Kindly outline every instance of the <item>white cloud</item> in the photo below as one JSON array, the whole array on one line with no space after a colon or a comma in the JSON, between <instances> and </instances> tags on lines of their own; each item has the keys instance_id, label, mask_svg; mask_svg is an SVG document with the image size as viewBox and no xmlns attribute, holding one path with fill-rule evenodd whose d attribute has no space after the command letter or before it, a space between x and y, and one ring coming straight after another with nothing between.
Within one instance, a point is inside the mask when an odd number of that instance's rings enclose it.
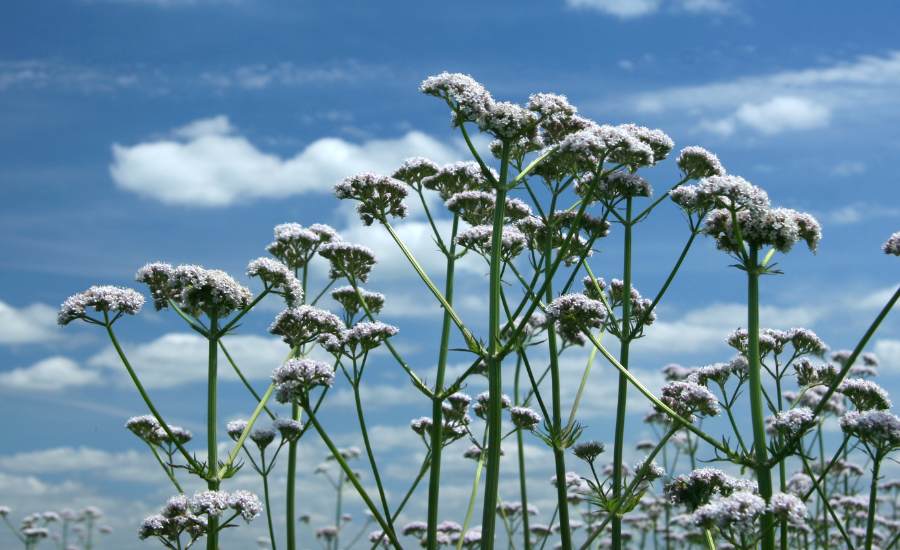
<instances>
[{"instance_id":1,"label":"white cloud","mask_svg":"<svg viewBox=\"0 0 900 550\"><path fill-rule=\"evenodd\" d=\"M701 129L727 135L742 127L769 134L793 130L804 130L826 126L832 115L843 111L861 117L857 105L866 104L870 113L876 112L873 108L879 105L895 105L900 87L900 50L881 56L863 56L851 62L834 64L826 67L777 72L691 86L673 87L639 95L634 98L633 105L637 111L647 113L676 112L689 114L693 117L707 117Z\"/></svg>"},{"instance_id":2,"label":"white cloud","mask_svg":"<svg viewBox=\"0 0 900 550\"><path fill-rule=\"evenodd\" d=\"M671 0L667 1L661 0L566 0L566 4L572 8L592 10L623 19L638 18L655 14L665 8L675 12L685 12L694 14L707 13L726 13L731 9L728 2L724 0Z\"/></svg>"},{"instance_id":3,"label":"white cloud","mask_svg":"<svg viewBox=\"0 0 900 550\"><path fill-rule=\"evenodd\" d=\"M193 382L205 381L207 377L208 344L206 339L198 335L187 333L169 333L147 343L124 346L127 357L147 388L165 388ZM287 345L276 338L249 335L236 335L223 339L226 347L240 369L249 380L260 380L268 378L274 368L281 364L288 351ZM119 357L111 346L89 358L89 365L109 368L124 373ZM219 376L225 380L239 380L224 356L219 353Z\"/></svg>"},{"instance_id":4,"label":"white cloud","mask_svg":"<svg viewBox=\"0 0 900 550\"><path fill-rule=\"evenodd\" d=\"M82 446L78 447L61 447L16 453L9 455L0 456L0 469L21 474L54 474L78 472L99 472L119 480L140 481L155 483L159 479L147 475L147 471L153 471L154 465L151 455L133 450L114 452L89 447ZM114 464L116 468L109 468Z\"/></svg>"},{"instance_id":5,"label":"white cloud","mask_svg":"<svg viewBox=\"0 0 900 550\"><path fill-rule=\"evenodd\" d=\"M30 366L14 369L0 374L0 386L9 389L31 391L57 391L73 387L79 387L99 384L102 380L100 373L82 368L75 361L61 356L55 356L37 362Z\"/></svg>"},{"instance_id":6,"label":"white cloud","mask_svg":"<svg viewBox=\"0 0 900 550\"><path fill-rule=\"evenodd\" d=\"M643 351L670 353L692 353L723 345L728 334L735 329L747 323L746 305L734 303L718 303L702 308L689 311L679 318L668 320L664 315L645 331L646 335L635 344ZM811 306L801 307L792 307L760 306L760 315L762 326L785 329L795 326L809 326L826 314L825 310Z\"/></svg>"},{"instance_id":7,"label":"white cloud","mask_svg":"<svg viewBox=\"0 0 900 550\"><path fill-rule=\"evenodd\" d=\"M828 107L805 98L793 96L777 96L759 103L743 103L729 116L716 120L702 122L700 127L727 136L732 134L740 127L748 128L765 135L772 135L788 131L808 130L827 126L830 120L831 112Z\"/></svg>"},{"instance_id":8,"label":"white cloud","mask_svg":"<svg viewBox=\"0 0 900 550\"><path fill-rule=\"evenodd\" d=\"M460 151L421 132L411 131L398 138L370 140L357 144L338 138L319 138L292 157L284 158L262 151L245 137L237 134L226 116L198 120L176 130L171 138L145 142L130 146L117 144L112 145L113 159L109 170L116 184L126 190L170 204L210 207L227 206L239 201L260 198L277 198L306 193L330 191L333 185L348 175L363 171L390 173L407 157L421 155L442 163L457 160Z\"/></svg>"},{"instance_id":9,"label":"white cloud","mask_svg":"<svg viewBox=\"0 0 900 550\"><path fill-rule=\"evenodd\" d=\"M888 372L895 374L900 373L900 340L894 339L884 339L876 341L874 351L879 358L882 367Z\"/></svg>"},{"instance_id":10,"label":"white cloud","mask_svg":"<svg viewBox=\"0 0 900 550\"><path fill-rule=\"evenodd\" d=\"M37 303L21 308L16 308L0 300L0 325L4 328L0 333L0 344L27 344L44 342L57 338L59 333L56 323L56 310L49 305Z\"/></svg>"},{"instance_id":11,"label":"white cloud","mask_svg":"<svg viewBox=\"0 0 900 550\"><path fill-rule=\"evenodd\" d=\"M846 205L831 211L825 213L824 218L832 223L843 225L853 224L869 220L884 218L895 218L900 215L900 209L879 204L859 202Z\"/></svg>"},{"instance_id":12,"label":"white cloud","mask_svg":"<svg viewBox=\"0 0 900 550\"><path fill-rule=\"evenodd\" d=\"M857 161L841 161L833 166L831 170L832 175L840 177L846 177L860 175L866 172L867 168L865 163Z\"/></svg>"}]
</instances>

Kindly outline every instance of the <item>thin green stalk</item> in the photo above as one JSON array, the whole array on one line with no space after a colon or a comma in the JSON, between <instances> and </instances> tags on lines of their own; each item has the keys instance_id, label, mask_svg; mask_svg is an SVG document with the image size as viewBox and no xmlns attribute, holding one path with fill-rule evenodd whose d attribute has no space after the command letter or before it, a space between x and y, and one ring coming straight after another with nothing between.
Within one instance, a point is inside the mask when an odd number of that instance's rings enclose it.
<instances>
[{"instance_id":1,"label":"thin green stalk","mask_svg":"<svg viewBox=\"0 0 900 550\"><path fill-rule=\"evenodd\" d=\"M333 544L334 549L339 548L339 539L341 528L342 497L343 487L345 477L342 472L339 472L338 482L336 490L335 522L336 532Z\"/></svg>"},{"instance_id":2,"label":"thin green stalk","mask_svg":"<svg viewBox=\"0 0 900 550\"><path fill-rule=\"evenodd\" d=\"M572 545L568 508L568 498L567 487L564 481L566 472L565 461L565 448L560 440L563 436L561 404L561 388L557 340L557 336L554 326L551 322L547 328L547 336L549 351L551 382L552 406L553 446L554 463L557 482L557 502L559 513L561 543L563 550L570 550ZM545 268L547 273L551 272L552 262L551 244L548 240L545 250ZM552 281L548 280L545 285L545 300L549 303L553 298L553 290Z\"/></svg>"},{"instance_id":3,"label":"thin green stalk","mask_svg":"<svg viewBox=\"0 0 900 550\"><path fill-rule=\"evenodd\" d=\"M219 347L222 351L230 365L238 376L246 388L253 396L259 403L262 399L249 382L235 362L225 346L223 341L219 338ZM276 417L267 406L263 408L269 417L274 420Z\"/></svg>"},{"instance_id":4,"label":"thin green stalk","mask_svg":"<svg viewBox=\"0 0 900 550\"><path fill-rule=\"evenodd\" d=\"M620 363L626 371L629 367L631 309L632 263L632 218L633 198L629 196L626 200L626 213L624 223L624 250L622 310L621 325L619 330L620 338ZM613 498L617 500L622 496L622 473L628 382L621 372L618 378L617 403L614 443L613 474ZM622 550L622 523L620 517L614 516L612 520L612 549L617 550Z\"/></svg>"},{"instance_id":5,"label":"thin green stalk","mask_svg":"<svg viewBox=\"0 0 900 550\"><path fill-rule=\"evenodd\" d=\"M465 533L471 521L477 496L479 486L484 465L485 452L482 452L477 463L476 469L466 513L464 519L462 533ZM461 535L457 543L456 550L461 550L464 540Z\"/></svg>"},{"instance_id":6,"label":"thin green stalk","mask_svg":"<svg viewBox=\"0 0 900 550\"><path fill-rule=\"evenodd\" d=\"M181 444L180 444L170 428L154 405L127 358L119 342L112 329L112 325L107 322L105 326L108 335L118 355L136 388L153 416L159 423L169 438L175 445L190 466L195 470L199 470L199 465Z\"/></svg>"},{"instance_id":7,"label":"thin green stalk","mask_svg":"<svg viewBox=\"0 0 900 550\"><path fill-rule=\"evenodd\" d=\"M872 550L874 535L874 531L876 515L878 485L880 469L882 458L881 451L876 451L876 455L873 458L873 467L871 479L866 532L865 543L865 550Z\"/></svg>"},{"instance_id":8,"label":"thin green stalk","mask_svg":"<svg viewBox=\"0 0 900 550\"><path fill-rule=\"evenodd\" d=\"M220 480L226 475L244 444L258 418L274 391L275 385L273 381L269 386L254 410L247 422L247 423L224 463L218 475Z\"/></svg>"},{"instance_id":9,"label":"thin green stalk","mask_svg":"<svg viewBox=\"0 0 900 550\"><path fill-rule=\"evenodd\" d=\"M169 465L166 464L161 458L155 446L147 441L147 444L156 459L165 472L167 476L180 494L185 493L175 477L173 472Z\"/></svg>"},{"instance_id":10,"label":"thin green stalk","mask_svg":"<svg viewBox=\"0 0 900 550\"><path fill-rule=\"evenodd\" d=\"M501 264L502 240L502 232L505 216L506 194L506 183L509 161L509 141L504 141L503 146L500 179L497 188L494 212L489 275L489 319L488 326L489 336L487 362L489 394L487 418L488 442L488 456L482 515L482 550L492 550L494 546L496 514L499 486L501 436L501 402L502 388L500 324L500 295L502 280Z\"/></svg>"},{"instance_id":11,"label":"thin green stalk","mask_svg":"<svg viewBox=\"0 0 900 550\"><path fill-rule=\"evenodd\" d=\"M208 450L207 454L208 470L207 486L209 490L218 490L219 486L217 446L217 401L218 337L218 319L216 313L211 313L208 341L208 373L207 406L207 438ZM218 535L219 527L218 516L209 513L208 522L209 528L207 532L207 550L218 550Z\"/></svg>"},{"instance_id":12,"label":"thin green stalk","mask_svg":"<svg viewBox=\"0 0 900 550\"><path fill-rule=\"evenodd\" d=\"M522 506L523 550L531 550L530 537L530 518L528 512L528 502L527 489L523 434L523 430L516 430L520 495L520 499ZM520 383L519 385L522 362L521 355L517 361L514 382L514 400L517 405L523 404L519 399Z\"/></svg>"},{"instance_id":13,"label":"thin green stalk","mask_svg":"<svg viewBox=\"0 0 900 550\"><path fill-rule=\"evenodd\" d=\"M365 422L362 406L359 388L359 382L358 378L353 385L353 392L358 421L363 438L364 446L370 465L387 522L392 533L394 530L390 510L377 464L368 434L367 426Z\"/></svg>"},{"instance_id":14,"label":"thin green stalk","mask_svg":"<svg viewBox=\"0 0 900 550\"><path fill-rule=\"evenodd\" d=\"M286 482L286 526L287 550L296 550L296 528L295 524L296 520L295 503L296 481L297 449L300 438L298 438L289 442L288 447L287 479ZM291 409L291 419L299 421L300 417L300 407L296 402L292 402Z\"/></svg>"},{"instance_id":15,"label":"thin green stalk","mask_svg":"<svg viewBox=\"0 0 900 550\"><path fill-rule=\"evenodd\" d=\"M822 511L825 520L830 515L834 521L846 544L847 550L853 550L854 546L851 541L842 523L829 503L825 488L821 485L821 481L817 481L815 475L805 455L801 453L799 455L803 464L805 473L811 478L813 485L813 490L819 494L820 502L823 506ZM825 534L824 541L829 538L827 534L828 528L826 522L825 527ZM823 546L827 548L828 544L826 541Z\"/></svg>"},{"instance_id":16,"label":"thin green stalk","mask_svg":"<svg viewBox=\"0 0 900 550\"><path fill-rule=\"evenodd\" d=\"M712 533L709 529L705 529L705 539L707 546L709 550L716 550L716 545Z\"/></svg>"},{"instance_id":17,"label":"thin green stalk","mask_svg":"<svg viewBox=\"0 0 900 550\"><path fill-rule=\"evenodd\" d=\"M274 533L273 523L271 510L270 497L268 478L268 472L262 473L264 493L264 499L266 511L267 524L270 540L272 550L277 550L276 539ZM263 463L265 462L264 453L263 455Z\"/></svg>"},{"instance_id":18,"label":"thin green stalk","mask_svg":"<svg viewBox=\"0 0 900 550\"><path fill-rule=\"evenodd\" d=\"M759 336L760 327L759 316L759 277L758 248L754 245L750 245L749 262L745 265L748 278L748 327L749 343L748 347L749 371L749 388L751 407L751 417L753 429L755 462L754 467L761 497L768 503L773 493L771 473L767 453L767 442L763 406ZM762 550L775 550L775 542L773 518L771 512L765 512L760 519Z\"/></svg>"},{"instance_id":19,"label":"thin green stalk","mask_svg":"<svg viewBox=\"0 0 900 550\"><path fill-rule=\"evenodd\" d=\"M432 454L428 493L427 524L427 549L436 550L438 546L437 539L437 527L439 516L439 502L441 467L443 443L443 399L439 399L444 389L445 375L449 349L450 328L452 320L448 310L444 311L434 392L435 396L432 400L432 421L431 442L430 446ZM459 215L454 215L452 225L449 250L447 254L444 297L449 304L453 304L454 273L456 257L456 235L459 223Z\"/></svg>"},{"instance_id":20,"label":"thin green stalk","mask_svg":"<svg viewBox=\"0 0 900 550\"><path fill-rule=\"evenodd\" d=\"M368 508L390 542L395 545L398 550L402 550L402 546L397 539L396 534L387 522L382 516L377 506L371 499L361 484L353 471L346 462L339 450L327 434L310 407L307 399L303 404L303 407L306 411L312 424L322 440L328 448L335 460L344 472L346 476Z\"/></svg>"}]
</instances>

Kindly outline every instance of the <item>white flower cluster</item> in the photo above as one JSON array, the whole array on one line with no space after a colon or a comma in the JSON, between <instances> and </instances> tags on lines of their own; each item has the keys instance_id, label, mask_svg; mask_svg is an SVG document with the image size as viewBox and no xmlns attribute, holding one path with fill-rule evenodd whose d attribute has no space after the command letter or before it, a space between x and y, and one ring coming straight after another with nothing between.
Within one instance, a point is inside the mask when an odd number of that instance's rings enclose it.
<instances>
[{"instance_id":1,"label":"white flower cluster","mask_svg":"<svg viewBox=\"0 0 900 550\"><path fill-rule=\"evenodd\" d=\"M279 313L269 328L270 333L281 336L285 342L296 348L317 339L323 334L330 334L339 335L344 329L343 322L334 314L328 311L308 305L302 305L294 308L287 308Z\"/></svg>"},{"instance_id":2,"label":"white flower cluster","mask_svg":"<svg viewBox=\"0 0 900 550\"><path fill-rule=\"evenodd\" d=\"M318 253L330 262L330 268L329 277L335 279L346 277L361 282L367 282L369 273L376 262L374 251L365 246L340 241L326 244L319 248Z\"/></svg>"},{"instance_id":3,"label":"white flower cluster","mask_svg":"<svg viewBox=\"0 0 900 550\"><path fill-rule=\"evenodd\" d=\"M306 228L296 223L277 224L274 229L275 240L266 247L267 251L293 270L304 267L315 253L320 245L341 240L341 238L333 228L325 224L314 224Z\"/></svg>"},{"instance_id":4,"label":"white flower cluster","mask_svg":"<svg viewBox=\"0 0 900 550\"><path fill-rule=\"evenodd\" d=\"M116 317L122 314L134 315L140 311L145 301L143 296L134 290L128 288L106 285L101 286L93 286L82 292L71 296L64 301L59 310L57 320L59 325L66 325L74 320L87 318L89 308L99 313L112 314Z\"/></svg>"},{"instance_id":5,"label":"white flower cluster","mask_svg":"<svg viewBox=\"0 0 900 550\"><path fill-rule=\"evenodd\" d=\"M266 287L283 296L288 306L292 307L301 304L303 299L302 285L293 272L284 263L268 258L262 257L250 262L247 269L248 277L259 277L264 283Z\"/></svg>"},{"instance_id":6,"label":"white flower cluster","mask_svg":"<svg viewBox=\"0 0 900 550\"><path fill-rule=\"evenodd\" d=\"M580 335L582 330L602 327L606 320L607 316L606 308L601 301L591 299L581 293L574 293L560 296L552 301L546 308L546 314L548 319L555 322L557 329L563 337L571 340Z\"/></svg>"},{"instance_id":7,"label":"white flower cluster","mask_svg":"<svg viewBox=\"0 0 900 550\"><path fill-rule=\"evenodd\" d=\"M407 207L403 202L408 193L406 187L402 181L389 177L377 175L369 172L365 172L346 178L334 187L335 195L338 199L352 199L358 201L357 212L365 225L370 225L376 220L385 222L388 216L404 218L408 211Z\"/></svg>"},{"instance_id":8,"label":"white flower cluster","mask_svg":"<svg viewBox=\"0 0 900 550\"><path fill-rule=\"evenodd\" d=\"M290 359L273 371L272 377L276 390L276 399L282 403L288 403L300 398L310 389L317 386L323 386L330 387L334 381L334 369L329 365L320 361L309 359Z\"/></svg>"},{"instance_id":9,"label":"white flower cluster","mask_svg":"<svg viewBox=\"0 0 900 550\"><path fill-rule=\"evenodd\" d=\"M492 242L494 230L492 225L478 225L460 232L456 239L458 244L464 248L472 250L485 257L490 259L492 248ZM524 234L514 226L503 226L501 233L501 260L505 262L510 260L521 253L525 248L527 240Z\"/></svg>"}]
</instances>

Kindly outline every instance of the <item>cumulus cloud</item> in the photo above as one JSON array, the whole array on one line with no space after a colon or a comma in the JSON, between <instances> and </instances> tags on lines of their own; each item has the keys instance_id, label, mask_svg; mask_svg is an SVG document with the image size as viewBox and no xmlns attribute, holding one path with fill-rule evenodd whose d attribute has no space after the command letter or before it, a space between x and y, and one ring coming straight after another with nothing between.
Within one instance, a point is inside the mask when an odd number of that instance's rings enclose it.
<instances>
[{"instance_id":1,"label":"cumulus cloud","mask_svg":"<svg viewBox=\"0 0 900 550\"><path fill-rule=\"evenodd\" d=\"M689 113L693 117L706 117L700 129L726 135L742 128L765 134L812 129L827 126L832 117L842 112L863 116L857 108L859 104L869 105L868 113L875 113L874 106L896 105L900 83L900 50L880 56L867 55L848 62L835 63L829 66L779 72L742 77L731 80L688 86L673 87L637 95L633 98L632 107L640 113L657 113L670 112Z\"/></svg>"},{"instance_id":2,"label":"cumulus cloud","mask_svg":"<svg viewBox=\"0 0 900 550\"><path fill-rule=\"evenodd\" d=\"M146 388L165 388L194 382L205 381L207 377L208 341L199 335L187 333L168 333L149 342L124 346L128 357ZM257 380L268 378L275 367L281 364L287 352L287 346L277 338L249 335L234 335L224 339L225 345L237 364L248 379ZM122 371L123 367L114 349L109 347L87 360L90 365ZM227 380L238 380L237 376L220 353L220 378Z\"/></svg>"},{"instance_id":3,"label":"cumulus cloud","mask_svg":"<svg viewBox=\"0 0 900 550\"><path fill-rule=\"evenodd\" d=\"M697 14L702 13L726 13L730 8L729 3L724 0L676 0L672 1L656 0L566 0L566 4L573 8L595 11L623 19L637 18L652 15L667 7L676 12L684 12Z\"/></svg>"},{"instance_id":4,"label":"cumulus cloud","mask_svg":"<svg viewBox=\"0 0 900 550\"><path fill-rule=\"evenodd\" d=\"M862 222L885 218L895 218L900 215L900 208L891 207L880 204L861 202L856 202L841 207L831 211L826 212L824 216L825 220L835 224L844 225L854 224Z\"/></svg>"},{"instance_id":5,"label":"cumulus cloud","mask_svg":"<svg viewBox=\"0 0 900 550\"><path fill-rule=\"evenodd\" d=\"M56 309L46 304L38 303L20 308L16 308L0 300L0 325L4 328L0 333L0 344L12 345L19 344L29 344L45 342L57 338L59 334L56 324Z\"/></svg>"},{"instance_id":6,"label":"cumulus cloud","mask_svg":"<svg viewBox=\"0 0 900 550\"><path fill-rule=\"evenodd\" d=\"M745 103L738 106L734 113L724 118L701 122L702 127L723 135L730 135L740 128L746 128L767 135L772 135L789 131L808 130L827 126L831 116L830 108L805 98L792 96L778 96L759 103Z\"/></svg>"},{"instance_id":7,"label":"cumulus cloud","mask_svg":"<svg viewBox=\"0 0 900 550\"><path fill-rule=\"evenodd\" d=\"M60 447L15 453L15 454L0 456L0 469L20 474L57 474L79 472L98 472L116 479L132 481L140 481L154 483L160 480L152 476L148 476L146 472L154 470L154 463L150 455L132 450L117 452L81 446L79 447ZM109 468L114 463L116 468Z\"/></svg>"},{"instance_id":8,"label":"cumulus cloud","mask_svg":"<svg viewBox=\"0 0 900 550\"><path fill-rule=\"evenodd\" d=\"M896 339L881 339L876 342L874 350L875 354L879 357L882 367L891 374L900 373L900 340Z\"/></svg>"},{"instance_id":9,"label":"cumulus cloud","mask_svg":"<svg viewBox=\"0 0 900 550\"><path fill-rule=\"evenodd\" d=\"M86 369L71 359L61 356L55 356L37 362L27 367L17 368L7 372L0 373L0 386L8 389L30 391L58 391L69 388L96 385L102 382L102 377L97 371Z\"/></svg>"},{"instance_id":10,"label":"cumulus cloud","mask_svg":"<svg viewBox=\"0 0 900 550\"><path fill-rule=\"evenodd\" d=\"M113 144L113 159L109 170L115 183L123 189L169 204L209 207L224 207L243 200L263 198L280 198L296 194L328 192L341 179L356 172L367 171L390 173L407 157L421 155L442 163L455 160L461 155L458 148L441 142L421 132L411 131L398 138L369 140L361 143L353 143L340 138L319 138L291 157L285 158L265 152L236 132L227 117L221 116L198 120L174 131L170 137L131 145Z\"/></svg>"}]
</instances>

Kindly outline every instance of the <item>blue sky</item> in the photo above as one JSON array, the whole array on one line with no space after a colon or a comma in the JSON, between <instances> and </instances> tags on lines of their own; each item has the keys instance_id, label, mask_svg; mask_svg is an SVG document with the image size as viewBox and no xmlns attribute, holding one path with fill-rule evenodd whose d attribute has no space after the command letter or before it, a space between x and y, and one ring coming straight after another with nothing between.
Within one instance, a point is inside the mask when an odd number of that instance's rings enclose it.
<instances>
[{"instance_id":1,"label":"blue sky","mask_svg":"<svg viewBox=\"0 0 900 550\"><path fill-rule=\"evenodd\" d=\"M132 535L137 520L158 508L169 492L134 438L120 426L128 416L145 412L96 329L55 327L55 308L65 297L94 283L130 284L135 269L152 260L199 263L241 276L248 261L262 254L277 222L330 223L347 238L373 246L382 259L368 286L389 296L384 318L402 328L396 343L426 372L433 365L437 310L419 306L428 299L378 227L365 229L329 192L339 178L361 170L388 172L406 156L425 155L443 163L467 158L441 104L416 90L422 78L443 70L469 72L500 98L523 102L533 91L563 92L585 115L604 123L636 122L668 131L679 147L698 143L716 152L728 170L766 188L775 203L815 213L826 234L817 256L798 249L780 261L787 275L765 280L763 321L777 327L810 326L835 348L850 347L897 283L898 265L878 250L900 219L895 164L900 148L900 45L894 37L900 8L893 2L869 2L862 11L837 2L753 2L737 0L563 0L520 2L357 2L305 3L257 0L60 0L6 3L0 10L0 331L0 414L6 419L0 451L0 494L18 513L97 503L116 530L109 548L141 548ZM729 357L720 338L741 322L742 279L710 242L698 244L637 353L638 370L658 387L657 368L670 361L699 365ZM203 357L174 316L147 311L118 325L128 350L168 416L202 434ZM421 449L404 424L427 409L384 356L370 373L370 417L381 432L376 446L391 465L388 485L399 493ZM679 214L669 205L638 230L636 285L648 295L661 283L686 234ZM251 316L233 345L260 387L284 350L264 332L278 307L272 303ZM870 347L883 359L881 383L893 390L900 380L900 323L894 315ZM607 438L609 386L597 379L586 402L584 421L593 437ZM484 267L471 261L464 269L462 313L480 327ZM304 446L304 483L300 511L318 495L330 506L331 496L312 472L324 451L312 436ZM422 232L422 217L415 215L400 229L434 275L441 265ZM342 444L358 444L353 426L340 419L351 410L340 387L329 409L329 421ZM224 381L222 410L227 419L248 414L253 404L234 381ZM621 276L616 233L594 260L595 273L608 278ZM675 174L671 161L650 172L656 189L663 189ZM449 490L445 507L456 510L468 493ZM471 465L456 458L450 474L464 480ZM532 440L536 476L543 476L542 449ZM576 385L582 356L573 353L570 371ZM639 437L642 406L638 401L633 419ZM260 522L240 537L262 535ZM250 475L236 480L254 489Z\"/></svg>"}]
</instances>

